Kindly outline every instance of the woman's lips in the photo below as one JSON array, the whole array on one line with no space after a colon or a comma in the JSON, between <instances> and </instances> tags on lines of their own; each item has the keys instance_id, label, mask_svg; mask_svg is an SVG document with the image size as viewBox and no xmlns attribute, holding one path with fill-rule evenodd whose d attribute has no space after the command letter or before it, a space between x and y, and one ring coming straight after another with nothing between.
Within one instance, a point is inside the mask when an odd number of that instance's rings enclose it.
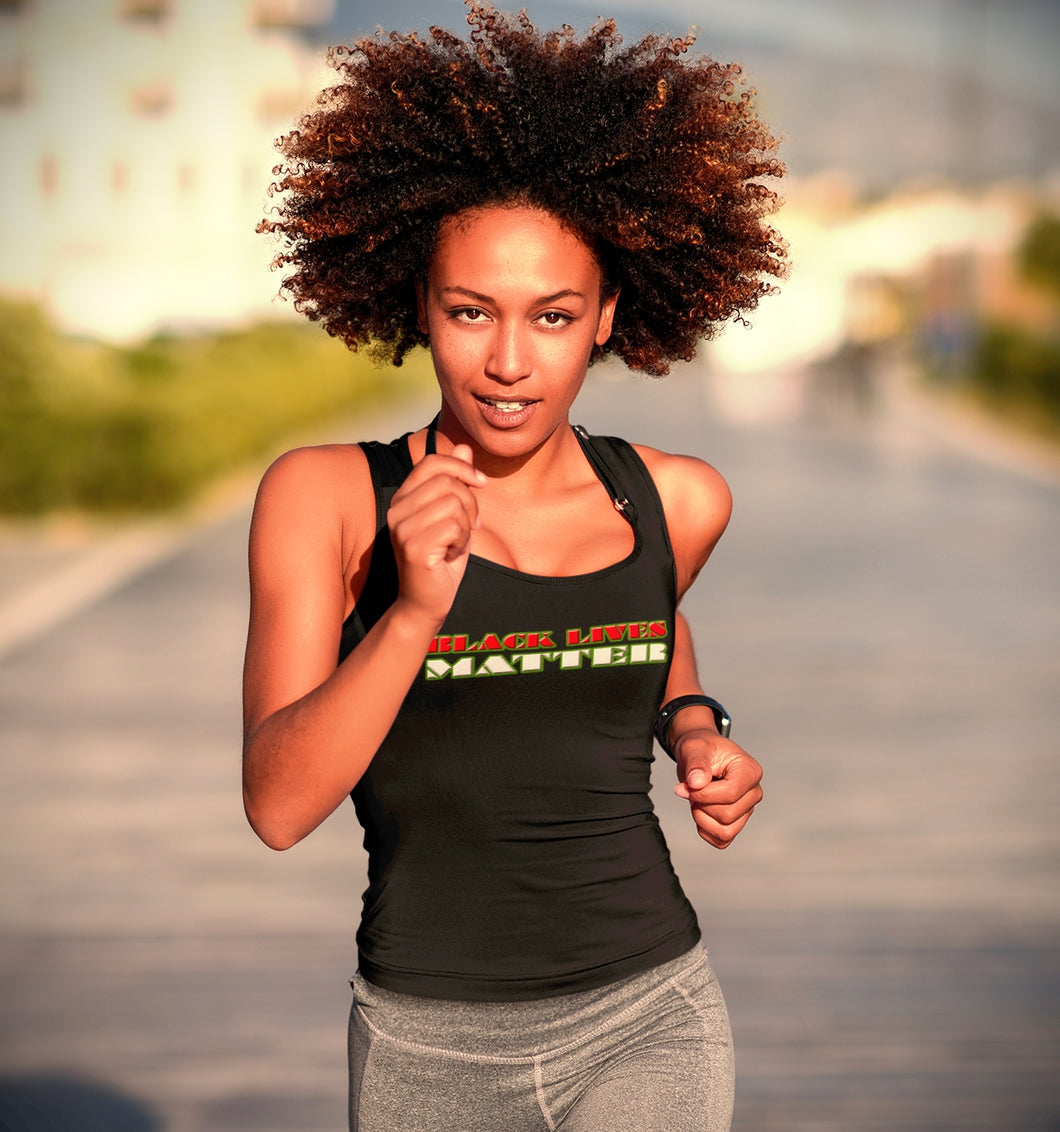
<instances>
[{"instance_id":1,"label":"woman's lips","mask_svg":"<svg viewBox=\"0 0 1060 1132\"><path fill-rule=\"evenodd\" d=\"M532 414L534 407L538 402L533 399L509 397L490 397L475 394L475 399L479 406L483 416L494 428L514 428L524 423Z\"/></svg>"}]
</instances>

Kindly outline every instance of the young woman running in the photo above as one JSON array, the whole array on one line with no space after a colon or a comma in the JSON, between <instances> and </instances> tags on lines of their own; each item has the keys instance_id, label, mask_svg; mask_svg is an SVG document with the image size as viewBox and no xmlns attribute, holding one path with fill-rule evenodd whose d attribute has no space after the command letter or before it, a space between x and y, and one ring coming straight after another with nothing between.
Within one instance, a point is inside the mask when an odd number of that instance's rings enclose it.
<instances>
[{"instance_id":1,"label":"young woman running","mask_svg":"<svg viewBox=\"0 0 1060 1132\"><path fill-rule=\"evenodd\" d=\"M649 800L653 734L670 754L700 838L724 849L762 798L760 765L726 736L724 712L699 686L688 627L676 609L727 525L731 497L719 473L699 460L573 430L568 415L591 362L611 352L635 369L660 375L724 321L752 308L783 270L784 246L765 222L777 198L759 179L781 175L774 141L737 85L738 68L684 55L691 42L655 36L623 48L612 21L601 21L581 40L568 28L549 34L469 0L469 42L433 27L427 35L383 35L331 53L342 79L282 142L279 216L261 225L286 240L287 287L300 310L351 345L399 362L413 345L429 345L440 389L440 411L431 425L393 441L299 449L277 460L261 482L250 538L252 608L245 674L244 799L251 826L273 848L294 846L352 794L369 857L350 1025L350 1128L364 1132L692 1131L730 1126L733 1053L725 1007Z\"/></svg>"}]
</instances>

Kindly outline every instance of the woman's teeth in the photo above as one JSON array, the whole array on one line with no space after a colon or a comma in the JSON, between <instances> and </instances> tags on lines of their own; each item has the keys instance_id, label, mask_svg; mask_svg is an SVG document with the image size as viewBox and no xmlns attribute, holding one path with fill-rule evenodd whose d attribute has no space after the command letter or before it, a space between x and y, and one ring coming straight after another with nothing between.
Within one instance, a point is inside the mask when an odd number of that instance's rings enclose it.
<instances>
[{"instance_id":1,"label":"woman's teeth","mask_svg":"<svg viewBox=\"0 0 1060 1132\"><path fill-rule=\"evenodd\" d=\"M524 401L503 401L486 398L487 403L500 412L512 413L520 411L526 407L529 403Z\"/></svg>"}]
</instances>

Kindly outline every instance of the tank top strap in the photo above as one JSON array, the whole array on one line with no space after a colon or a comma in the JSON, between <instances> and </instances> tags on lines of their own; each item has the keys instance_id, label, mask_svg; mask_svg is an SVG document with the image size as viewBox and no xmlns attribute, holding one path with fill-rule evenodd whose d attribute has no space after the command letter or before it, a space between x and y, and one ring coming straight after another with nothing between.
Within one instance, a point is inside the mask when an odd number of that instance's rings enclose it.
<instances>
[{"instance_id":1,"label":"tank top strap","mask_svg":"<svg viewBox=\"0 0 1060 1132\"><path fill-rule=\"evenodd\" d=\"M427 426L425 441L425 455L431 455L436 454L437 450L436 437L437 427L440 415L438 413Z\"/></svg>"},{"instance_id":2,"label":"tank top strap","mask_svg":"<svg viewBox=\"0 0 1060 1132\"><path fill-rule=\"evenodd\" d=\"M574 430L596 472L612 499L615 508L627 518L634 527L640 540L645 540L651 549L665 556L673 564L673 554L664 508L655 483L642 459L631 444L623 438L591 435L581 426L575 425Z\"/></svg>"},{"instance_id":3,"label":"tank top strap","mask_svg":"<svg viewBox=\"0 0 1060 1132\"><path fill-rule=\"evenodd\" d=\"M360 446L368 462L376 501L376 520L377 532L386 527L386 514L393 495L412 469L412 461L408 443L411 433L407 433L388 443L373 441L361 442Z\"/></svg>"},{"instance_id":4,"label":"tank top strap","mask_svg":"<svg viewBox=\"0 0 1060 1132\"><path fill-rule=\"evenodd\" d=\"M340 661L352 651L397 597L398 577L396 562L387 526L387 514L393 496L412 469L407 433L388 444L376 441L361 442L360 446L368 462L374 492L376 534L374 540L370 565L364 588L342 630L339 654Z\"/></svg>"}]
</instances>

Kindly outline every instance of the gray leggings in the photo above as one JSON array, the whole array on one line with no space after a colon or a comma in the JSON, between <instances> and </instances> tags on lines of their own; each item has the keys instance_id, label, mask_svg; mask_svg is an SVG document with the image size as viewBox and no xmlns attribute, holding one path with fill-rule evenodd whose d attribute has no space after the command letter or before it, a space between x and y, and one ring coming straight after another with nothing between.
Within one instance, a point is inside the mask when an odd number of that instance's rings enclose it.
<instances>
[{"instance_id":1,"label":"gray leggings","mask_svg":"<svg viewBox=\"0 0 1060 1132\"><path fill-rule=\"evenodd\" d=\"M698 946L680 959L599 989L526 1002L450 1002L386 991L355 975L349 1034L350 1132L725 1132L731 1125L734 1074L731 1036L725 1004L704 950Z\"/></svg>"}]
</instances>

